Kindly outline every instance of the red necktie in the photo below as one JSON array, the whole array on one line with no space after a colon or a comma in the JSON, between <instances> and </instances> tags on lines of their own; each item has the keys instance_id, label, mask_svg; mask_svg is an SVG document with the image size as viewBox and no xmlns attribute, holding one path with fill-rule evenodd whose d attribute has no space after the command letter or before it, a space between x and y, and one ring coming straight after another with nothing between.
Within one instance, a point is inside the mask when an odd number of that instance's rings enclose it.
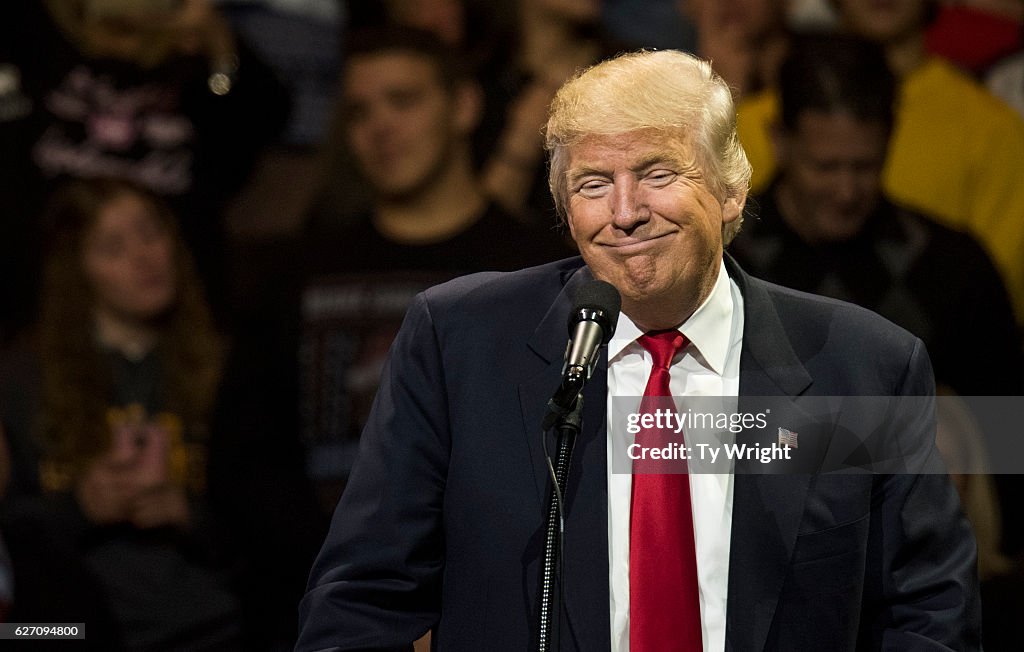
<instances>
[{"instance_id":1,"label":"red necktie","mask_svg":"<svg viewBox=\"0 0 1024 652\"><path fill-rule=\"evenodd\" d=\"M701 624L693 521L691 507L689 476L685 473L633 473L630 526L630 652L700 652L702 648ZM641 412L651 412L659 408L675 409L671 397L669 368L675 353L687 344L687 339L676 330L647 333L637 340L653 357L653 367L641 404ZM672 441L682 443L682 436L655 430L641 430L635 438L640 445L660 448ZM671 460L668 469L685 470L685 461Z\"/></svg>"}]
</instances>

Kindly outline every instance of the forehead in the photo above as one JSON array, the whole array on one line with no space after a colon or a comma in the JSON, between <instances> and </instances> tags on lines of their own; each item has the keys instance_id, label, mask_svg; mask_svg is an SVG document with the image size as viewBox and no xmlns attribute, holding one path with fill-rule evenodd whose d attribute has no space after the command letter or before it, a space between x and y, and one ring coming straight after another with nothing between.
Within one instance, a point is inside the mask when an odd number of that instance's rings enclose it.
<instances>
[{"instance_id":1,"label":"forehead","mask_svg":"<svg viewBox=\"0 0 1024 652\"><path fill-rule=\"evenodd\" d=\"M888 143L886 126L882 121L861 120L847 113L809 110L800 114L793 135L803 150L813 155L825 157L883 157Z\"/></svg>"},{"instance_id":2,"label":"forehead","mask_svg":"<svg viewBox=\"0 0 1024 652\"><path fill-rule=\"evenodd\" d=\"M160 222L155 212L147 201L137 195L129 193L122 193L113 197L102 205L97 212L95 220L86 233L86 238L94 238L115 235L140 223Z\"/></svg>"},{"instance_id":3,"label":"forehead","mask_svg":"<svg viewBox=\"0 0 1024 652\"><path fill-rule=\"evenodd\" d=\"M343 77L343 89L346 96L350 97L398 87L441 85L440 73L436 64L427 56L409 51L396 50L354 55L347 63Z\"/></svg>"},{"instance_id":4,"label":"forehead","mask_svg":"<svg viewBox=\"0 0 1024 652\"><path fill-rule=\"evenodd\" d=\"M682 135L656 130L640 130L620 134L602 135L589 135L567 147L570 175L578 172L583 169L613 169L623 166L631 168L658 161L669 161L681 163L693 161L693 148Z\"/></svg>"}]
</instances>

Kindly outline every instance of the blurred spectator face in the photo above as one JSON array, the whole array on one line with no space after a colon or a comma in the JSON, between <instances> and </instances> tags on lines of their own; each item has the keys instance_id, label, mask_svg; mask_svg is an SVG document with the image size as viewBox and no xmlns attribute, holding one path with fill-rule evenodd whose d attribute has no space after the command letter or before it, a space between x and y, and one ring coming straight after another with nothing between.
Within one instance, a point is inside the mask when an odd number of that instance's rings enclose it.
<instances>
[{"instance_id":1,"label":"blurred spectator face","mask_svg":"<svg viewBox=\"0 0 1024 652\"><path fill-rule=\"evenodd\" d=\"M397 51L354 56L348 63L343 83L343 100L346 114L349 144L360 168L377 193L391 197L413 196L440 176L448 168L458 148L465 145L476 121L475 106L467 91L449 92L442 83L436 66L427 58L417 54Z\"/></svg>"},{"instance_id":2,"label":"blurred spectator face","mask_svg":"<svg viewBox=\"0 0 1024 652\"><path fill-rule=\"evenodd\" d=\"M82 250L82 263L89 285L93 291L97 309L129 321L144 321L158 316L169 308L175 297L176 290L173 240L171 234L149 204L139 197L131 194L122 194L115 197L101 208L93 225L85 234Z\"/></svg>"},{"instance_id":3,"label":"blurred spectator face","mask_svg":"<svg viewBox=\"0 0 1024 652\"><path fill-rule=\"evenodd\" d=\"M805 240L816 243L841 241L851 238L861 230L881 196L881 175L887 147L887 132L881 123L858 120L848 114L807 110L801 114L793 131L782 130L777 137L777 149L781 174L780 188L783 198L783 209L787 217L797 221L792 226Z\"/></svg>"},{"instance_id":4,"label":"blurred spectator face","mask_svg":"<svg viewBox=\"0 0 1024 652\"><path fill-rule=\"evenodd\" d=\"M929 13L931 0L836 0L836 4L841 16L842 21L848 30L862 37L883 43L900 39L923 29Z\"/></svg>"}]
</instances>

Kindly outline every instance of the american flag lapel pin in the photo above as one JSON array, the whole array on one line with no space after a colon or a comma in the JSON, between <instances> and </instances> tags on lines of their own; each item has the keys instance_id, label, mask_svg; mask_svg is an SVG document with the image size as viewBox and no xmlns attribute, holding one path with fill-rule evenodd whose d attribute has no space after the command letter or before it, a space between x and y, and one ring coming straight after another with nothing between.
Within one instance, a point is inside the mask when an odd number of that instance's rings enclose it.
<instances>
[{"instance_id":1,"label":"american flag lapel pin","mask_svg":"<svg viewBox=\"0 0 1024 652\"><path fill-rule=\"evenodd\" d=\"M798 433L789 430L781 427L778 427L778 444L785 447L796 448L798 447Z\"/></svg>"}]
</instances>

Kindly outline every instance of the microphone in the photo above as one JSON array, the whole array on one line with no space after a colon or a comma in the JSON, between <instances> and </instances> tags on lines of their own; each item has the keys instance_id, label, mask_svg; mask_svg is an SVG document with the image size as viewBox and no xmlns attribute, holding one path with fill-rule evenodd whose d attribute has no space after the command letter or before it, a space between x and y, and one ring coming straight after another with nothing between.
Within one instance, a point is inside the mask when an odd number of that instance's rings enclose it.
<instances>
[{"instance_id":1,"label":"microphone","mask_svg":"<svg viewBox=\"0 0 1024 652\"><path fill-rule=\"evenodd\" d=\"M599 348L608 343L615 330L621 306L621 298L616 288L605 281L593 280L582 285L576 293L573 306L568 319L569 338L566 349L560 385L548 403L549 412L544 427L549 428L556 418L572 411L586 382L591 376L597 361Z\"/></svg>"}]
</instances>

